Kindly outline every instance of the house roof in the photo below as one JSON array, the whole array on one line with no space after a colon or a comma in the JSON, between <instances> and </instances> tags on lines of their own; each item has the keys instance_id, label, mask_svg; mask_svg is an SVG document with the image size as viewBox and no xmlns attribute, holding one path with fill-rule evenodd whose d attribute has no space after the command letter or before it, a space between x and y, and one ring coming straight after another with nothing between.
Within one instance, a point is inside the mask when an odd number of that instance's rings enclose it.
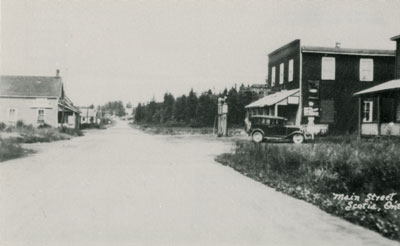
<instances>
[{"instance_id":1,"label":"house roof","mask_svg":"<svg viewBox=\"0 0 400 246\"><path fill-rule=\"evenodd\" d=\"M314 53L335 54L349 55L378 56L395 56L395 50L389 50L367 49L361 49L339 48L326 47L310 46L302 46L301 50L302 50L303 53Z\"/></svg>"},{"instance_id":2,"label":"house roof","mask_svg":"<svg viewBox=\"0 0 400 246\"><path fill-rule=\"evenodd\" d=\"M398 35L391 38L392 41L396 41L396 40L400 39L400 35Z\"/></svg>"},{"instance_id":3,"label":"house roof","mask_svg":"<svg viewBox=\"0 0 400 246\"><path fill-rule=\"evenodd\" d=\"M268 56L271 56L283 50L292 45L296 43L300 43L300 39L296 39L275 50L268 54Z\"/></svg>"},{"instance_id":4,"label":"house roof","mask_svg":"<svg viewBox=\"0 0 400 246\"><path fill-rule=\"evenodd\" d=\"M384 91L393 90L399 90L400 88L400 79L395 79L397 80L393 80L377 85L372 87L361 91L354 94L354 96L362 95L367 94L375 93Z\"/></svg>"},{"instance_id":5,"label":"house roof","mask_svg":"<svg viewBox=\"0 0 400 246\"><path fill-rule=\"evenodd\" d=\"M52 77L30 76L0 76L0 96L5 97L61 97L63 89L62 80L60 77Z\"/></svg>"},{"instance_id":6,"label":"house roof","mask_svg":"<svg viewBox=\"0 0 400 246\"><path fill-rule=\"evenodd\" d=\"M270 106L280 102L281 101L299 92L301 90L299 89L295 89L291 90L284 90L279 92L273 93L275 94L268 95L258 100L253 102L246 106L245 107L245 108L249 108Z\"/></svg>"}]
</instances>

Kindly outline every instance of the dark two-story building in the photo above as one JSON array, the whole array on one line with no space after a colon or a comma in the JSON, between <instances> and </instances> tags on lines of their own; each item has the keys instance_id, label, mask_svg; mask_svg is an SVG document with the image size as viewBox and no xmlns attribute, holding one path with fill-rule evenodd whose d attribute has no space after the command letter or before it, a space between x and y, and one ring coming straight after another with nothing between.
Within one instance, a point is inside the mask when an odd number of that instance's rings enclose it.
<instances>
[{"instance_id":1,"label":"dark two-story building","mask_svg":"<svg viewBox=\"0 0 400 246\"><path fill-rule=\"evenodd\" d=\"M268 75L268 84L273 94L251 104L246 107L250 114L270 114L287 118L289 124L297 125L304 124L312 125L317 132L326 130L344 132L350 132L357 129L357 121L358 109L357 98L352 97L354 93L389 80L393 79L395 63L395 50L354 49L341 48L339 43L334 47L325 47L303 46L298 38L269 54Z\"/></svg>"}]
</instances>

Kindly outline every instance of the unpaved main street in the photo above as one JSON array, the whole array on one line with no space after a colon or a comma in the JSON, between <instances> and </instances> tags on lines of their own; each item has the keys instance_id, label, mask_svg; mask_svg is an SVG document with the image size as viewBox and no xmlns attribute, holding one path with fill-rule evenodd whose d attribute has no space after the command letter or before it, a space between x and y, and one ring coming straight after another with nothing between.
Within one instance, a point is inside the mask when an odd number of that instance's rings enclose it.
<instances>
[{"instance_id":1,"label":"unpaved main street","mask_svg":"<svg viewBox=\"0 0 400 246\"><path fill-rule=\"evenodd\" d=\"M213 161L215 155L231 149L230 142L202 136L191 136L185 137L148 135L131 128L124 122L119 122L116 126L107 130L89 131L85 136L68 141L31 145L39 152L25 158L0 163L0 186L1 190L0 207L0 245L320 245L372 245L398 245L398 243L386 239L377 234L334 217L309 204L282 194Z\"/></svg>"}]
</instances>

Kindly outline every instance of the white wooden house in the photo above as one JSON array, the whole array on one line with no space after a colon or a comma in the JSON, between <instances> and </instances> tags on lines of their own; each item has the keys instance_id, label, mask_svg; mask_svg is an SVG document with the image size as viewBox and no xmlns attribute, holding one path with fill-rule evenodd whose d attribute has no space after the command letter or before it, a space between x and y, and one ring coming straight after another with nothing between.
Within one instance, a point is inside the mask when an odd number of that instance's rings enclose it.
<instances>
[{"instance_id":1,"label":"white wooden house","mask_svg":"<svg viewBox=\"0 0 400 246\"><path fill-rule=\"evenodd\" d=\"M46 124L55 127L60 127L79 128L80 116L79 109L73 105L72 101L65 95L62 79L57 70L57 76L53 77L33 76L0 76L0 122L4 122L8 125L13 125L18 121L22 121L26 124L31 124L35 126Z\"/></svg>"}]
</instances>

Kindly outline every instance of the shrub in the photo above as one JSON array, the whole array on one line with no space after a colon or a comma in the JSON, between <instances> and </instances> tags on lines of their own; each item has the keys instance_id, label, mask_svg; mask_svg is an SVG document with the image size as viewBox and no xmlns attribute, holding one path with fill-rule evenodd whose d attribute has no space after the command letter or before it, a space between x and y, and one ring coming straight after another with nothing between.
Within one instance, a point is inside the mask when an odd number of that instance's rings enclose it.
<instances>
[{"instance_id":1,"label":"shrub","mask_svg":"<svg viewBox=\"0 0 400 246\"><path fill-rule=\"evenodd\" d=\"M16 123L16 127L19 128L21 128L25 126L24 122L22 120L18 120Z\"/></svg>"},{"instance_id":2,"label":"shrub","mask_svg":"<svg viewBox=\"0 0 400 246\"><path fill-rule=\"evenodd\" d=\"M8 139L1 139L0 137L0 162L3 161L15 158L17 158L24 155L25 151L24 150L19 144L14 141L16 140Z\"/></svg>"},{"instance_id":3,"label":"shrub","mask_svg":"<svg viewBox=\"0 0 400 246\"><path fill-rule=\"evenodd\" d=\"M80 129L71 128L63 127L58 130L62 133L63 133L73 136L81 136L85 135L83 133Z\"/></svg>"},{"instance_id":4,"label":"shrub","mask_svg":"<svg viewBox=\"0 0 400 246\"><path fill-rule=\"evenodd\" d=\"M51 126L45 123L42 124L38 126L39 129L46 128L51 128Z\"/></svg>"},{"instance_id":5,"label":"shrub","mask_svg":"<svg viewBox=\"0 0 400 246\"><path fill-rule=\"evenodd\" d=\"M1 131L5 130L7 126L4 122L0 122L0 131Z\"/></svg>"}]
</instances>

